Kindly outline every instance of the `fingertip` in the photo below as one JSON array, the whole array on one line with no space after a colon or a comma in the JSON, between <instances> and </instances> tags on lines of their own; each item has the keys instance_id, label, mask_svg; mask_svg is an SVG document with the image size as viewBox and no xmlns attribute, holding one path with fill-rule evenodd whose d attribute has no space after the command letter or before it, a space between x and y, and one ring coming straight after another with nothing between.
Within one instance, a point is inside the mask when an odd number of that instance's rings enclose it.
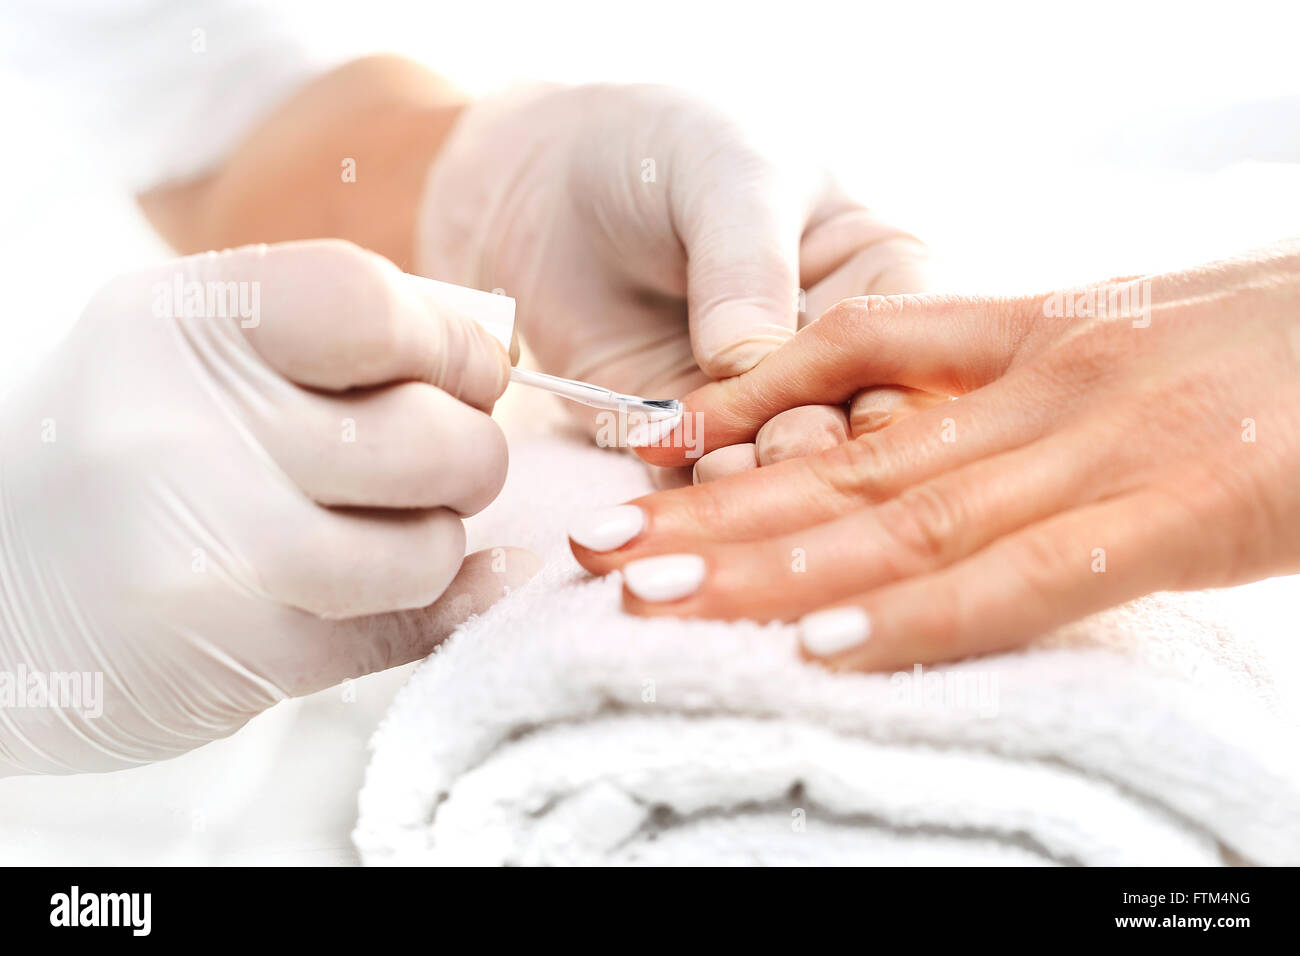
<instances>
[{"instance_id":1,"label":"fingertip","mask_svg":"<svg viewBox=\"0 0 1300 956\"><path fill-rule=\"evenodd\" d=\"M693 472L693 483L698 485L758 468L757 445L751 442L727 446L715 450L703 456L696 463Z\"/></svg>"},{"instance_id":2,"label":"fingertip","mask_svg":"<svg viewBox=\"0 0 1300 956\"><path fill-rule=\"evenodd\" d=\"M693 470L687 466L666 468L654 466L648 466L652 484L656 491L672 490L688 486L693 484Z\"/></svg>"},{"instance_id":3,"label":"fingertip","mask_svg":"<svg viewBox=\"0 0 1300 956\"><path fill-rule=\"evenodd\" d=\"M473 406L489 412L510 382L511 350L514 346L514 301L504 296L450 284L409 273L399 273L405 315L415 318L401 323L397 344L405 374L431 383Z\"/></svg>"},{"instance_id":4,"label":"fingertip","mask_svg":"<svg viewBox=\"0 0 1300 956\"><path fill-rule=\"evenodd\" d=\"M682 398L683 412L676 428L657 437L657 442L634 448L637 455L648 464L663 467L692 467L704 456L717 449L753 440L760 426L770 417L753 397L755 384L749 375L737 378L709 383Z\"/></svg>"},{"instance_id":5,"label":"fingertip","mask_svg":"<svg viewBox=\"0 0 1300 956\"><path fill-rule=\"evenodd\" d=\"M847 605L818 611L805 615L798 623L800 645L807 658L828 664L846 654L860 650L872 635L872 622L866 611L859 606Z\"/></svg>"},{"instance_id":6,"label":"fingertip","mask_svg":"<svg viewBox=\"0 0 1300 956\"><path fill-rule=\"evenodd\" d=\"M673 468L689 466L693 462L688 458L687 449L668 445L652 445L648 446L633 447L633 451L647 465L657 468Z\"/></svg>"},{"instance_id":7,"label":"fingertip","mask_svg":"<svg viewBox=\"0 0 1300 956\"><path fill-rule=\"evenodd\" d=\"M698 361L702 370L715 379L723 379L742 374L754 368L766 357L776 351L785 340L758 341L747 341L735 343L718 352L699 356Z\"/></svg>"},{"instance_id":8,"label":"fingertip","mask_svg":"<svg viewBox=\"0 0 1300 956\"><path fill-rule=\"evenodd\" d=\"M367 656L360 672L365 673L407 663L425 657L473 616L485 613L513 589L527 583L542 567L541 559L527 549L503 546L481 550L465 557L455 575L434 601L426 606L355 620L339 631L347 650L340 656L345 659ZM308 686L303 692L317 688Z\"/></svg>"},{"instance_id":9,"label":"fingertip","mask_svg":"<svg viewBox=\"0 0 1300 956\"><path fill-rule=\"evenodd\" d=\"M598 576L603 575L613 568L614 560L608 555L588 549L569 538L569 548L574 559L585 571Z\"/></svg>"},{"instance_id":10,"label":"fingertip","mask_svg":"<svg viewBox=\"0 0 1300 956\"><path fill-rule=\"evenodd\" d=\"M474 589L481 595L499 597L509 589L521 586L533 578L543 567L543 560L531 550L510 546L500 546L481 550L467 556L452 586L464 583L468 586L482 585Z\"/></svg>"},{"instance_id":11,"label":"fingertip","mask_svg":"<svg viewBox=\"0 0 1300 956\"><path fill-rule=\"evenodd\" d=\"M647 513L642 508L634 504L621 504L575 515L569 522L568 535L572 549L577 553L579 549L587 552L603 554L622 548L642 533L648 525Z\"/></svg>"},{"instance_id":12,"label":"fingertip","mask_svg":"<svg viewBox=\"0 0 1300 956\"><path fill-rule=\"evenodd\" d=\"M839 406L809 405L796 407L779 413L761 427L755 440L757 463L765 467L793 458L810 456L832 448L849 440L850 436L847 416Z\"/></svg>"},{"instance_id":13,"label":"fingertip","mask_svg":"<svg viewBox=\"0 0 1300 956\"><path fill-rule=\"evenodd\" d=\"M707 450L703 447L703 412L692 404L698 401L698 395L712 386L706 386L681 400L682 409L675 421L653 422L647 423L628 433L627 444L641 460L652 467L672 469L692 466Z\"/></svg>"},{"instance_id":14,"label":"fingertip","mask_svg":"<svg viewBox=\"0 0 1300 956\"><path fill-rule=\"evenodd\" d=\"M901 256L876 275L867 291L872 294L887 295L931 293L943 288L941 273L933 260L921 246L922 252L911 256Z\"/></svg>"},{"instance_id":15,"label":"fingertip","mask_svg":"<svg viewBox=\"0 0 1300 956\"><path fill-rule=\"evenodd\" d=\"M464 428L447 436L439 450L445 465L446 448L454 442L463 449L457 467L446 471L447 478L443 479L452 490L454 504L448 504L462 517L469 517L479 513L496 499L506 482L509 466L509 443L503 430L487 411L463 408L464 424L473 427L472 432Z\"/></svg>"},{"instance_id":16,"label":"fingertip","mask_svg":"<svg viewBox=\"0 0 1300 956\"><path fill-rule=\"evenodd\" d=\"M489 377L485 377L486 393L492 397L485 410L490 412L491 408L503 395L510 383L511 368L518 359L518 348L517 339L512 339L511 350L507 351L493 335L479 327L478 333L482 341L482 349L495 360L495 382Z\"/></svg>"}]
</instances>

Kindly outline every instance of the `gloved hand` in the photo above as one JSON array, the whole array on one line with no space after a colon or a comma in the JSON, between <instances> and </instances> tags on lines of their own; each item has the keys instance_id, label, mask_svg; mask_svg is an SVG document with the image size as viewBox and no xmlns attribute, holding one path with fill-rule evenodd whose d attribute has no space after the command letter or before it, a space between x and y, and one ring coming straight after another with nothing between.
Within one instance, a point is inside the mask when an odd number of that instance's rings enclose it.
<instances>
[{"instance_id":1,"label":"gloved hand","mask_svg":"<svg viewBox=\"0 0 1300 956\"><path fill-rule=\"evenodd\" d=\"M651 397L676 397L708 381L745 372L793 335L797 328L847 296L923 291L928 254L918 240L881 220L837 189L825 172L761 147L736 124L681 92L664 87L595 85L570 88L535 87L482 101L468 109L434 163L417 220L416 265L421 274L481 289L501 289L518 300L520 332L545 371ZM839 408L819 413L833 425L845 418ZM890 408L898 409L897 394L887 394ZM786 143L802 152L807 143ZM869 416L869 400L858 415Z\"/></svg>"},{"instance_id":2,"label":"gloved hand","mask_svg":"<svg viewBox=\"0 0 1300 956\"><path fill-rule=\"evenodd\" d=\"M488 413L508 382L508 360L499 343L444 301L433 282L404 275L384 259L340 241L313 241L194 256L112 281L95 296L69 338L0 410L0 773L108 771L175 755L231 733L276 701L424 656L453 626L532 574L538 564L530 553L501 548L465 560L461 518L486 506L503 485L507 456L504 437ZM52 709L36 687L65 694L76 682L81 692L70 708Z\"/></svg>"}]
</instances>

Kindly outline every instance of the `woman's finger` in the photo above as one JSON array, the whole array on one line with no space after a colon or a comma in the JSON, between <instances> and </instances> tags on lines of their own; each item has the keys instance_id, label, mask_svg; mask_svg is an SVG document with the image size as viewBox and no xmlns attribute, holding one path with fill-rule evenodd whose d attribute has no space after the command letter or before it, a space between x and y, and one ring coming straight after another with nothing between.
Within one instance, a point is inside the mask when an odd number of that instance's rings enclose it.
<instances>
[{"instance_id":1,"label":"woman's finger","mask_svg":"<svg viewBox=\"0 0 1300 956\"><path fill-rule=\"evenodd\" d=\"M906 488L975 461L1031 443L1052 429L1066 402L1048 381L1021 382L1019 374L953 402L918 413L894 425L809 457L793 459L704 484L646 497L615 509L602 509L576 518L569 530L576 559L592 573L604 574L642 556L693 549L700 540L747 541L798 530L892 497ZM613 525L604 513L612 510L624 517Z\"/></svg>"},{"instance_id":2,"label":"woman's finger","mask_svg":"<svg viewBox=\"0 0 1300 956\"><path fill-rule=\"evenodd\" d=\"M819 405L794 408L778 414L760 429L755 441L757 460L760 466L768 466L793 458L803 457L833 448L849 439L849 424L843 407Z\"/></svg>"},{"instance_id":3,"label":"woman's finger","mask_svg":"<svg viewBox=\"0 0 1300 956\"><path fill-rule=\"evenodd\" d=\"M714 542L701 538L689 552L647 558L624 565L626 608L636 614L716 618L791 619L831 602L895 581L934 571L966 557L1000 537L1088 500L1106 486L1095 478L1099 465L1089 460L1086 450L1092 446L1077 435L1059 435L1029 446L985 459L908 489L887 501L814 526L763 539L745 542ZM655 569L670 576L676 568L704 568L695 590L664 601L655 597Z\"/></svg>"},{"instance_id":4,"label":"woman's finger","mask_svg":"<svg viewBox=\"0 0 1300 956\"><path fill-rule=\"evenodd\" d=\"M800 244L800 280L811 296L813 289L822 284L862 252L880 248L884 253L881 258L883 269L876 270L876 274L892 272L893 262L910 263L929 256L926 246L910 232L882 219L835 187L812 214ZM861 283L872 280L872 274L859 274L858 287L839 298L872 293L885 295L929 291L925 276L919 274L892 287L877 290ZM808 309L809 318L822 314ZM827 302L822 311L839 299Z\"/></svg>"},{"instance_id":5,"label":"woman's finger","mask_svg":"<svg viewBox=\"0 0 1300 956\"><path fill-rule=\"evenodd\" d=\"M883 429L921 411L947 404L952 400L948 397L929 392L898 386L883 386L864 390L856 395L850 403L848 417L850 436L855 438Z\"/></svg>"},{"instance_id":6,"label":"woman's finger","mask_svg":"<svg viewBox=\"0 0 1300 956\"><path fill-rule=\"evenodd\" d=\"M321 621L311 628L285 629L289 631L304 631L311 636L311 646L286 646L269 664L277 683L295 695L310 693L357 677L424 658L470 616L485 612L511 589L523 585L541 568L540 558L525 549L502 547L480 551L466 557L451 582L433 604L423 607L339 620Z\"/></svg>"},{"instance_id":7,"label":"woman's finger","mask_svg":"<svg viewBox=\"0 0 1300 956\"><path fill-rule=\"evenodd\" d=\"M934 394L906 388L885 387L867 390L854 397L848 415L840 406L805 406L780 413L760 429L755 442L729 446L708 453L696 463L694 474L696 484L721 478L760 466L769 466L789 459L809 456L834 447L852 438L875 431L948 400Z\"/></svg>"},{"instance_id":8,"label":"woman's finger","mask_svg":"<svg viewBox=\"0 0 1300 956\"><path fill-rule=\"evenodd\" d=\"M745 443L721 448L702 456L696 463L693 472L693 484L701 484L717 480L757 468L758 464L756 447L754 443Z\"/></svg>"},{"instance_id":9,"label":"woman's finger","mask_svg":"<svg viewBox=\"0 0 1300 956\"><path fill-rule=\"evenodd\" d=\"M273 600L325 619L340 619L429 606L443 593L455 575L464 555L465 536L461 519L449 509L411 510L325 509L303 498L293 505L303 510L300 515L282 519L297 532L264 542L252 563L256 577Z\"/></svg>"},{"instance_id":10,"label":"woman's finger","mask_svg":"<svg viewBox=\"0 0 1300 956\"><path fill-rule=\"evenodd\" d=\"M1185 508L1164 494L1146 491L1076 509L1030 526L945 569L890 585L805 616L800 623L801 643L807 655L840 670L887 670L912 664L950 660L1014 647L1069 621L1157 590L1208 585L1195 539L1196 524L1188 522Z\"/></svg>"},{"instance_id":11,"label":"woman's finger","mask_svg":"<svg viewBox=\"0 0 1300 956\"><path fill-rule=\"evenodd\" d=\"M753 440L760 428L780 412L804 405L845 404L865 386L900 385L948 395L961 395L998 379L1011 367L1041 312L1036 299L1012 300L901 296L889 298L871 297L842 301L747 374L705 386L685 398L686 413L702 423L704 451ZM637 449L643 459L659 465L683 464L686 452L670 435L658 445Z\"/></svg>"}]
</instances>

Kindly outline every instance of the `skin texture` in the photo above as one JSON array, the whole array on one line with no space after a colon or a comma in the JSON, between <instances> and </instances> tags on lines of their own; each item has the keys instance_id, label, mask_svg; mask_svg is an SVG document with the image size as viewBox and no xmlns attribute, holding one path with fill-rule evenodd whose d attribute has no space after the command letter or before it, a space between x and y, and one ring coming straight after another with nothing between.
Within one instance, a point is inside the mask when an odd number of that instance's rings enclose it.
<instances>
[{"instance_id":1,"label":"skin texture","mask_svg":"<svg viewBox=\"0 0 1300 956\"><path fill-rule=\"evenodd\" d=\"M708 569L699 590L677 601L651 604L625 591L625 607L636 614L791 620L822 609L858 607L869 616L870 638L825 659L834 668L878 670L1008 649L1073 619L1154 591L1225 586L1300 570L1300 289L1300 241L1292 243L1184 272L1103 284L1091 292L1149 292L1149 312L1054 318L1053 297L993 298L900 297L850 299L836 306L751 372L688 395L688 414L701 415L707 450L751 442L786 409L811 404L843 405L861 388L882 381L958 397L817 453L689 488L654 494L635 502L647 513L645 531L618 550L600 554L573 544L579 562L599 574L649 555L682 553L702 556ZM683 449L659 446L640 453L658 466L681 464Z\"/></svg>"}]
</instances>

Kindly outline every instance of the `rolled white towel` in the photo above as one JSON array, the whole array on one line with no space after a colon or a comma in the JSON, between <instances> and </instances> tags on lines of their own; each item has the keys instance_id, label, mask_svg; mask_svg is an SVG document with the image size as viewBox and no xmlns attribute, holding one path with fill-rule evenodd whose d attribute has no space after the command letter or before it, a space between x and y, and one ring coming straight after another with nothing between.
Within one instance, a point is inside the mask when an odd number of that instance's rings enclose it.
<instances>
[{"instance_id":1,"label":"rolled white towel","mask_svg":"<svg viewBox=\"0 0 1300 956\"><path fill-rule=\"evenodd\" d=\"M625 500L649 489L643 467L623 456L553 439L513 447L511 477L503 496L474 526L475 548L500 543L531 545L548 559L541 575L468 624L412 676L375 735L354 838L365 862L407 864L957 864L1197 865L1300 862L1300 784L1292 724L1274 709L1269 669L1218 595L1158 595L1069 627L1020 652L891 675L834 675L799 660L790 627L631 618L619 610L619 576L591 580L569 557L562 527L578 509Z\"/></svg>"}]
</instances>

